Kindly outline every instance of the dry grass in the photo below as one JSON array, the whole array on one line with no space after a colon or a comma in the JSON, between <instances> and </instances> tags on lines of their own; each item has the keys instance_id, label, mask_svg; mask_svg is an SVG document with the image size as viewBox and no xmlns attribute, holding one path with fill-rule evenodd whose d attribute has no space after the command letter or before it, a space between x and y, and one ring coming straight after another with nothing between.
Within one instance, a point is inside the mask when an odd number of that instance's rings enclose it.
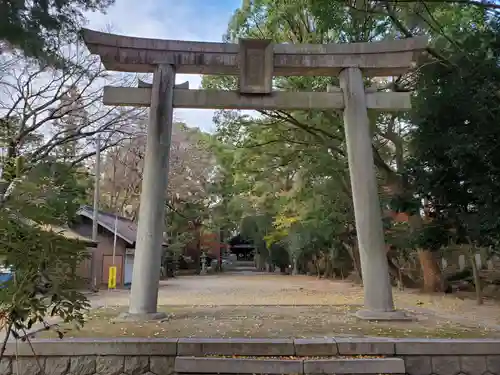
<instances>
[{"instance_id":1,"label":"dry grass","mask_svg":"<svg viewBox=\"0 0 500 375\"><path fill-rule=\"evenodd\" d=\"M125 307L102 308L92 311L83 330L72 330L65 337L208 337L215 338L242 337L265 338L283 338L294 337L298 338L346 336L418 337L423 338L471 338L500 337L500 331L488 330L473 325L467 326L455 324L451 321L440 319L433 315L418 314L418 320L409 322L365 322L356 320L352 315L357 307L351 305L323 306L210 306L191 305L189 306L162 306L159 310L168 313L169 318L163 322L136 323L126 322L117 322L113 319L121 312L126 311ZM36 337L53 337L56 333L46 332Z\"/></svg>"}]
</instances>

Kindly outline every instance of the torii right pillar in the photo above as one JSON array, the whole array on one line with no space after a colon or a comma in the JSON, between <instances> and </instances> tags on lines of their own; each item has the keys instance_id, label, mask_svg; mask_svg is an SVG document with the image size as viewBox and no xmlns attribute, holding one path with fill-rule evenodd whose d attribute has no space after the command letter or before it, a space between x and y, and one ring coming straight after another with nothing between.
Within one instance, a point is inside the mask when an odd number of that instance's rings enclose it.
<instances>
[{"instance_id":1,"label":"torii right pillar","mask_svg":"<svg viewBox=\"0 0 500 375\"><path fill-rule=\"evenodd\" d=\"M342 70L340 74L340 84L344 98L344 125L346 138L350 177L354 208L357 235L363 279L364 293L364 308L356 313L357 318L368 320L405 320L409 318L402 312L395 310L394 306L384 239L380 202L378 192L372 148L372 143L362 71L358 68L353 67Z\"/></svg>"}]
</instances>

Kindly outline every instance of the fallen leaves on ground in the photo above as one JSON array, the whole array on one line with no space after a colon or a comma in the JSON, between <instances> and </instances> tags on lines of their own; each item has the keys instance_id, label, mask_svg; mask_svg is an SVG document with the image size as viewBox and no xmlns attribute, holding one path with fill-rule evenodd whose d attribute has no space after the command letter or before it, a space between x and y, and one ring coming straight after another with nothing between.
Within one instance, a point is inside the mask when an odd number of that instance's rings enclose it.
<instances>
[{"instance_id":1,"label":"fallen leaves on ground","mask_svg":"<svg viewBox=\"0 0 500 375\"><path fill-rule=\"evenodd\" d=\"M117 307L95 310L89 314L87 323L82 330L70 332L67 337L143 337L160 338L164 337L251 338L313 338L350 337L395 337L404 338L409 337L432 338L469 338L500 337L500 332L493 330L487 330L478 326L459 326L452 320L441 320L431 316L419 315L419 320L408 322L372 322L360 321L352 315L358 307L346 305L337 306L163 306L159 310L168 313L169 319L162 322L148 322L144 323L122 322L114 320L126 307ZM46 337L45 332L41 337Z\"/></svg>"}]
</instances>

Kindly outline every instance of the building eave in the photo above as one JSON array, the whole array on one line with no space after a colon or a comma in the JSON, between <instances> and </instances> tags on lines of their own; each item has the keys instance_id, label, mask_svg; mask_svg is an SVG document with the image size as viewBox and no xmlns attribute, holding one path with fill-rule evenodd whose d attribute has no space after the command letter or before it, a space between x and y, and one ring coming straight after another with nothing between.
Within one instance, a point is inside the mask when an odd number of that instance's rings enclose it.
<instances>
[{"instance_id":1,"label":"building eave","mask_svg":"<svg viewBox=\"0 0 500 375\"><path fill-rule=\"evenodd\" d=\"M77 215L80 215L92 220L93 220L93 215L85 210L86 209L82 208L77 211ZM117 232L117 236L126 242L130 245L134 245L135 247L135 239L131 239ZM114 233L114 228L106 224L99 220L98 221L98 225L99 225L108 230L109 232Z\"/></svg>"}]
</instances>

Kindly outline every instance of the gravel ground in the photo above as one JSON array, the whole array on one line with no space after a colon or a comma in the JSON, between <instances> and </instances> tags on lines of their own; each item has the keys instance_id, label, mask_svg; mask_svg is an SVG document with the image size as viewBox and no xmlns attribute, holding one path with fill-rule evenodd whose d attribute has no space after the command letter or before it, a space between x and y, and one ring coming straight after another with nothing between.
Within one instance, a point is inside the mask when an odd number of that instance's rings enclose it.
<instances>
[{"instance_id":1,"label":"gravel ground","mask_svg":"<svg viewBox=\"0 0 500 375\"><path fill-rule=\"evenodd\" d=\"M277 274L257 273L242 274L235 273L231 274L200 276L186 276L161 282L159 293L159 305L170 306L202 305L207 306L237 306L241 305L264 306L327 306L338 305L361 306L363 302L363 291L361 286L342 281L318 279L314 277L302 276L286 276ZM396 307L420 314L434 315L441 319L450 320L462 324L482 324L493 329L500 329L500 303L486 300L484 305L478 307L473 299L465 299L450 295L425 295L413 290L401 291L394 289L394 296ZM90 298L94 307L117 306L128 306L129 290L117 290L115 291L103 291Z\"/></svg>"},{"instance_id":2,"label":"gravel ground","mask_svg":"<svg viewBox=\"0 0 500 375\"><path fill-rule=\"evenodd\" d=\"M500 305L490 300L478 307L473 300L446 295L424 295L414 291L394 291L396 307L413 315L415 320L410 322L371 323L358 321L352 314L363 305L363 291L361 287L348 282L325 280L304 276L290 276L262 273L230 273L219 275L181 277L162 282L159 293L159 310L166 312L169 317L166 321L142 324L117 322L113 319L128 306L129 290L103 291L90 297L94 308L84 330L68 332L68 337L115 337L126 336L149 337L299 337L358 336L475 338L500 336L500 327L498 323Z\"/></svg>"},{"instance_id":3,"label":"gravel ground","mask_svg":"<svg viewBox=\"0 0 500 375\"><path fill-rule=\"evenodd\" d=\"M82 330L70 330L65 337L207 337L211 338L220 337L286 338L291 337L300 338L354 336L410 337L465 338L500 337L500 332L482 329L476 326L457 326L452 323L430 316L419 314L418 320L410 322L362 322L353 317L356 307L348 306L202 306L187 306L161 306L159 310L166 312L169 317L163 321L140 323L116 321L116 317L120 312L125 311L126 307L111 307L94 310L90 315L88 321ZM43 333L43 337L55 337L54 333Z\"/></svg>"}]
</instances>

